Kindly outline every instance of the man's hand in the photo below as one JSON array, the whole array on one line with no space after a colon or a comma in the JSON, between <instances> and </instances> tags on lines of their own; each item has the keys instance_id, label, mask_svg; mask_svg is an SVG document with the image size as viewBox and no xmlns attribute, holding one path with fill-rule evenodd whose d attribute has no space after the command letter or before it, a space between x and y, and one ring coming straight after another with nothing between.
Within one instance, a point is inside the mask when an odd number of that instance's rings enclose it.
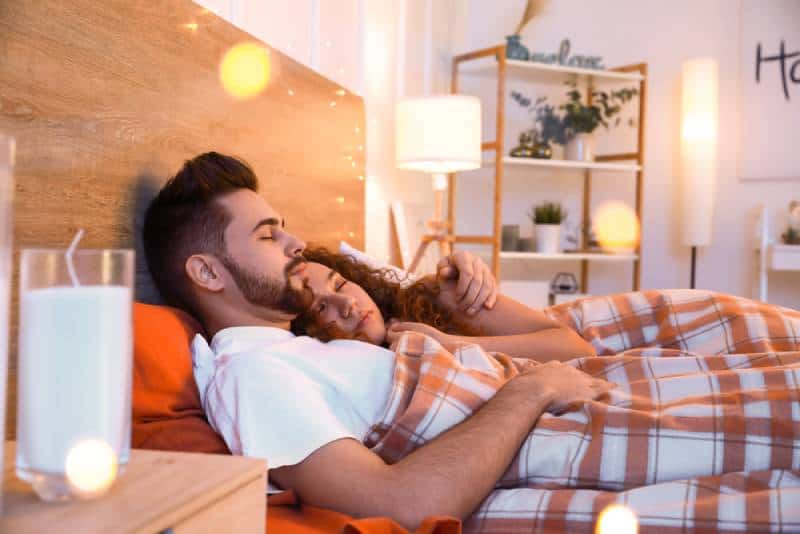
<instances>
[{"instance_id":1,"label":"man's hand","mask_svg":"<svg viewBox=\"0 0 800 534\"><path fill-rule=\"evenodd\" d=\"M494 307L497 297L498 290L496 281L488 266L479 258L466 251L461 251L441 259L437 266L437 281L441 290L455 282L455 290L458 308L473 316L483 307L490 309Z\"/></svg>"},{"instance_id":2,"label":"man's hand","mask_svg":"<svg viewBox=\"0 0 800 534\"><path fill-rule=\"evenodd\" d=\"M530 382L525 387L535 387L537 392L541 391L550 395L551 401L547 408L548 412L558 414L565 412L573 405L597 399L614 389L616 385L600 378L595 378L584 372L557 361L551 361L544 364L527 366L522 374L512 381L526 381ZM531 386L530 381L536 384Z\"/></svg>"}]
</instances>

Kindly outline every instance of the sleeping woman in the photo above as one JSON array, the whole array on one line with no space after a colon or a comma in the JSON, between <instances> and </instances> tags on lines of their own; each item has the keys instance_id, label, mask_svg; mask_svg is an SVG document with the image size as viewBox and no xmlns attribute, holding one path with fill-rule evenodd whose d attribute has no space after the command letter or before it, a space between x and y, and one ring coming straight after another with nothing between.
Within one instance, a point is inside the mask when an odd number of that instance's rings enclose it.
<instances>
[{"instance_id":1,"label":"sleeping woman","mask_svg":"<svg viewBox=\"0 0 800 534\"><path fill-rule=\"evenodd\" d=\"M488 351L502 352L512 356L540 361L562 360L595 355L594 349L573 330L533 309L500 294L493 309L482 309L472 316L461 311L456 296L456 281L441 286L431 277L425 277L407 286L393 271L372 269L349 256L334 253L324 248L306 249L303 255L309 261L304 282L312 296L307 310L292 322L292 331L298 335L309 335L325 341L336 339L356 339L379 345L389 345L405 331L417 331L434 338L450 351L464 344L478 344Z\"/></svg>"}]
</instances>

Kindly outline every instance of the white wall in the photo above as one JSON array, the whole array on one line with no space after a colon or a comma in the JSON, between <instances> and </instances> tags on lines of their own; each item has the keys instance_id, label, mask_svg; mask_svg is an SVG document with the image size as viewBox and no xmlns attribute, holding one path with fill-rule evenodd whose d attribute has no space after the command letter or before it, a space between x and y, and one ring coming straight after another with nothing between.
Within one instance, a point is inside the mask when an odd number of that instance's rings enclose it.
<instances>
[{"instance_id":1,"label":"white wall","mask_svg":"<svg viewBox=\"0 0 800 534\"><path fill-rule=\"evenodd\" d=\"M644 196L642 286L646 288L687 287L689 280L689 250L680 244L678 195L677 191L681 62L688 58L710 55L718 58L720 69L720 110L719 167L712 246L698 252L697 287L752 296L755 264L751 237L755 228L754 214L758 204L766 204L774 214L773 232L780 234L790 198L800 199L800 182L741 182L739 151L740 121L739 105L741 56L739 41L739 0L674 0L670 2L644 2L640 0L551 0L544 13L523 30L523 42L533 51L555 51L563 37L571 38L573 51L603 56L607 66L647 61L649 68ZM525 0L460 0L450 25L454 52L459 53L501 43L515 27L524 8ZM524 223L524 209L543 195L567 200L580 194L580 177L559 175L535 179L513 171L507 175L505 223ZM490 203L486 179L461 178L457 225L475 230L489 231L489 222L468 222ZM800 308L800 273L771 273L770 278L770 301ZM630 271L601 266L593 270L589 288L595 292L623 290L629 287ZM624 177L610 177L605 190L632 199ZM504 271L518 276L547 277L553 273L512 264ZM506 145L510 145L520 128L506 134ZM477 88L488 96L492 88ZM511 104L507 109L519 113Z\"/></svg>"},{"instance_id":2,"label":"white wall","mask_svg":"<svg viewBox=\"0 0 800 534\"><path fill-rule=\"evenodd\" d=\"M397 199L421 204L423 210L432 211L433 201L429 178L424 175L396 170L394 164L394 105L399 98L431 92L443 92L449 88L449 33L440 30L434 33L434 24L447 28L441 22L447 15L452 0L199 0L200 4L272 46L364 97L366 109L366 248L369 254L388 261L391 253L389 203Z\"/></svg>"}]
</instances>

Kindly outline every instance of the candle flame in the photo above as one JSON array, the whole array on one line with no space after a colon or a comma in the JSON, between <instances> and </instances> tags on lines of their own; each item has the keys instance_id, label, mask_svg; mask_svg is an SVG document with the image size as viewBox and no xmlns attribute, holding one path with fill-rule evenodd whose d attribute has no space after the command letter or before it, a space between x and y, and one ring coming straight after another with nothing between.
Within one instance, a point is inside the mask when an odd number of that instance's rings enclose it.
<instances>
[{"instance_id":1,"label":"candle flame","mask_svg":"<svg viewBox=\"0 0 800 534\"><path fill-rule=\"evenodd\" d=\"M634 512L626 506L618 504L612 504L604 509L599 515L595 531L596 534L638 534L638 520Z\"/></svg>"},{"instance_id":2,"label":"candle flame","mask_svg":"<svg viewBox=\"0 0 800 534\"><path fill-rule=\"evenodd\" d=\"M80 497L89 498L101 495L108 490L116 477L117 471L117 455L111 446L103 440L97 439L87 439L79 442L71 448L67 456L65 469L66 477L73 491Z\"/></svg>"}]
</instances>

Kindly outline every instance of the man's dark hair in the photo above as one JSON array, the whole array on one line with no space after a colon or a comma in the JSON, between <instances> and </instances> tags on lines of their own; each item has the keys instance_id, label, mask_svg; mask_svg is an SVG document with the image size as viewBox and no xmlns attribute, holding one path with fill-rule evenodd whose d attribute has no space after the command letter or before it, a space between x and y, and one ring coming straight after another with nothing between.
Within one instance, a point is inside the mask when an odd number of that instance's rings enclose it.
<instances>
[{"instance_id":1,"label":"man's dark hair","mask_svg":"<svg viewBox=\"0 0 800 534\"><path fill-rule=\"evenodd\" d=\"M212 254L223 260L227 255L224 234L232 216L217 200L223 195L241 189L247 189L256 192L258 187L256 176L248 164L242 160L214 152L208 152L186 161L180 171L167 182L150 204L146 212L143 231L143 244L148 267L156 286L167 303L184 309L197 316L198 312L191 283L185 271L185 262L191 255L201 253Z\"/></svg>"}]
</instances>

